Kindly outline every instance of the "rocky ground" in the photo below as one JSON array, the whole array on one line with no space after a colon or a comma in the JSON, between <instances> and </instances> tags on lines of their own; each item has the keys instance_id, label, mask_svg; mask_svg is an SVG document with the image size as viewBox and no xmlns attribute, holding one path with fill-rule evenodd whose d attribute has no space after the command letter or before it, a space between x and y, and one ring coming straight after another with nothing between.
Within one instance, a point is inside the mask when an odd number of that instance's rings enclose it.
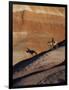
<instances>
[{"instance_id":1,"label":"rocky ground","mask_svg":"<svg viewBox=\"0 0 69 90\"><path fill-rule=\"evenodd\" d=\"M14 74L13 72L13 86L15 87L27 85L34 85L49 84L60 84L58 83L62 84L65 83L65 46L62 46L56 49L54 49L44 52L43 52L39 54L34 56L35 57L30 58L27 60L24 61L26 62L23 61L15 65L13 68L14 72L13 70Z\"/></svg>"},{"instance_id":2,"label":"rocky ground","mask_svg":"<svg viewBox=\"0 0 69 90\"><path fill-rule=\"evenodd\" d=\"M55 7L51 7L43 6L45 7L39 6L38 8L38 6L20 5L13 5L13 87L18 87L30 85L40 85L61 84L65 84L66 80L65 75L65 12L64 8ZM56 42L57 40L58 46L57 48L49 48L48 43L52 38L53 37ZM26 52L27 50L27 48L32 49L38 53L36 54L31 54Z\"/></svg>"}]
</instances>

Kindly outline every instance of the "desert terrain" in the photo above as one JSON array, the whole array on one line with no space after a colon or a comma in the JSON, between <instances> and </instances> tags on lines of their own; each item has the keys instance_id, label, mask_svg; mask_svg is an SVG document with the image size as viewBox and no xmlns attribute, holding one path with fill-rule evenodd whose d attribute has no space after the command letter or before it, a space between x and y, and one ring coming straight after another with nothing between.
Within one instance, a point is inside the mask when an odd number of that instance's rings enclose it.
<instances>
[{"instance_id":1,"label":"desert terrain","mask_svg":"<svg viewBox=\"0 0 69 90\"><path fill-rule=\"evenodd\" d=\"M47 84L51 84L60 83L60 84L65 82L65 9L62 7L58 7L42 6L24 5L15 5L17 4L13 5L13 87L18 87L26 85L36 85ZM52 48L49 47L48 42L51 41L51 40L53 37L55 41L57 41L58 46L56 49L55 46ZM27 52L27 48L28 48L37 52L37 54L32 54Z\"/></svg>"},{"instance_id":2,"label":"desert terrain","mask_svg":"<svg viewBox=\"0 0 69 90\"><path fill-rule=\"evenodd\" d=\"M13 51L14 49L13 56L13 64L15 64L23 59L25 59L31 57L31 55L27 53L26 52L27 48L33 49L38 53L39 53L46 50L47 49L49 49L48 45L48 41L53 37L55 40L59 42L65 39L65 19L64 8L54 7L56 8L52 7L40 6L36 6L20 5L13 5Z\"/></svg>"},{"instance_id":3,"label":"desert terrain","mask_svg":"<svg viewBox=\"0 0 69 90\"><path fill-rule=\"evenodd\" d=\"M13 71L13 87L19 87L27 85L39 85L46 84L44 85L53 84L64 84L65 82L65 43L64 41L60 43L59 42L59 47L56 49L54 48L47 51L45 51L36 55L31 58L24 60L15 65L14 64Z\"/></svg>"}]
</instances>

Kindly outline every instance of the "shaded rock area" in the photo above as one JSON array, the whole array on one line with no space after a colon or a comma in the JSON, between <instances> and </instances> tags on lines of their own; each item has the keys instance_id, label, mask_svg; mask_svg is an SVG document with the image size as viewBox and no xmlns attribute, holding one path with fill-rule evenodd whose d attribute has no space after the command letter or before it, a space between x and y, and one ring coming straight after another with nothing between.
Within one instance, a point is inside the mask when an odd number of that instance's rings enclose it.
<instances>
[{"instance_id":1,"label":"shaded rock area","mask_svg":"<svg viewBox=\"0 0 69 90\"><path fill-rule=\"evenodd\" d=\"M14 69L13 74L13 87L19 87L27 85L39 85L46 84L44 85L49 84L64 84L65 82L65 40L59 43L58 44L58 48L55 48L55 47L50 50L42 52L43 53L38 54L33 57L28 59L29 60L22 61L19 63L15 65L14 64L13 71Z\"/></svg>"},{"instance_id":2,"label":"shaded rock area","mask_svg":"<svg viewBox=\"0 0 69 90\"><path fill-rule=\"evenodd\" d=\"M61 84L59 85L66 84L66 65L65 67L66 63L65 52L66 48L65 31L65 9L62 7L54 7L44 6L20 5L15 5L17 4L13 5L13 88L18 87L36 85L47 85L45 86L52 84L52 85L57 84ZM56 45L52 44L52 47L48 47L51 45L47 45L52 41L57 43ZM35 54L32 54L33 53Z\"/></svg>"}]
</instances>

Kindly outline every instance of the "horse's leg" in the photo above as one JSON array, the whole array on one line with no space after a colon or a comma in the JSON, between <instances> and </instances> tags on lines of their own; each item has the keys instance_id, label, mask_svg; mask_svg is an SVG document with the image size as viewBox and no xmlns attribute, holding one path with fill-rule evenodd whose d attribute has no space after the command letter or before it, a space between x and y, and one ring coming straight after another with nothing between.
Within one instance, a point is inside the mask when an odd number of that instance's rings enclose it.
<instances>
[{"instance_id":1,"label":"horse's leg","mask_svg":"<svg viewBox=\"0 0 69 90\"><path fill-rule=\"evenodd\" d=\"M33 57L33 52L31 54Z\"/></svg>"},{"instance_id":2,"label":"horse's leg","mask_svg":"<svg viewBox=\"0 0 69 90\"><path fill-rule=\"evenodd\" d=\"M51 46L49 42L48 44L48 48L51 49Z\"/></svg>"},{"instance_id":3,"label":"horse's leg","mask_svg":"<svg viewBox=\"0 0 69 90\"><path fill-rule=\"evenodd\" d=\"M56 50L58 48L58 44L56 44Z\"/></svg>"},{"instance_id":4,"label":"horse's leg","mask_svg":"<svg viewBox=\"0 0 69 90\"><path fill-rule=\"evenodd\" d=\"M52 44L52 48L54 48L54 41Z\"/></svg>"},{"instance_id":5,"label":"horse's leg","mask_svg":"<svg viewBox=\"0 0 69 90\"><path fill-rule=\"evenodd\" d=\"M52 45L50 45L49 48L50 50L52 47Z\"/></svg>"},{"instance_id":6,"label":"horse's leg","mask_svg":"<svg viewBox=\"0 0 69 90\"><path fill-rule=\"evenodd\" d=\"M35 51L31 51L31 55L33 56L34 52Z\"/></svg>"},{"instance_id":7,"label":"horse's leg","mask_svg":"<svg viewBox=\"0 0 69 90\"><path fill-rule=\"evenodd\" d=\"M37 54L37 52L33 52L36 54Z\"/></svg>"}]
</instances>

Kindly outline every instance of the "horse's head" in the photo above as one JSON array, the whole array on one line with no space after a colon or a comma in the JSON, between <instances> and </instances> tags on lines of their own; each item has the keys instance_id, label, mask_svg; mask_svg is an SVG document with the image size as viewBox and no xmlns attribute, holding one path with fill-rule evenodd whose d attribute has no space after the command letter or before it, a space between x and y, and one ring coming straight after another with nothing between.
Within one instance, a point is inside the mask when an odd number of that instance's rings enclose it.
<instances>
[{"instance_id":1,"label":"horse's head","mask_svg":"<svg viewBox=\"0 0 69 90\"><path fill-rule=\"evenodd\" d=\"M26 51L28 53L30 50L28 47Z\"/></svg>"}]
</instances>

